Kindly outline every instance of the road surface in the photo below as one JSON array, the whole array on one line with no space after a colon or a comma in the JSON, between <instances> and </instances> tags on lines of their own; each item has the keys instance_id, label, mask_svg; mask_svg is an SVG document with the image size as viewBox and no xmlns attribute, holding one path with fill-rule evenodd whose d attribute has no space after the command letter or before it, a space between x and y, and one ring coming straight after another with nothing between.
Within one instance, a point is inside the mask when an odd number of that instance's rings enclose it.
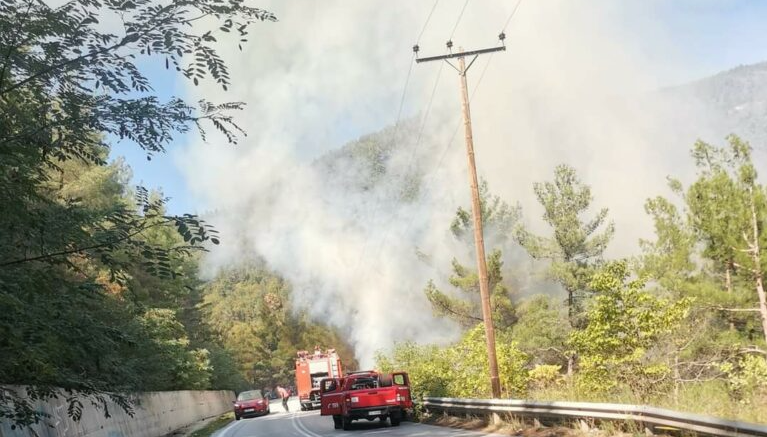
<instances>
[{"instance_id":1,"label":"road surface","mask_svg":"<svg viewBox=\"0 0 767 437\"><path fill-rule=\"evenodd\" d=\"M285 413L280 401L272 401L270 405L271 415L231 422L212 436L215 437L318 437L335 436L358 437L386 437L390 436L425 437L502 437L501 435L426 425L404 422L398 427L393 427L388 423L383 425L377 420L371 421L354 421L350 431L334 430L332 418L320 416L318 411L301 412L296 401L292 399L289 405L291 412Z\"/></svg>"}]
</instances>

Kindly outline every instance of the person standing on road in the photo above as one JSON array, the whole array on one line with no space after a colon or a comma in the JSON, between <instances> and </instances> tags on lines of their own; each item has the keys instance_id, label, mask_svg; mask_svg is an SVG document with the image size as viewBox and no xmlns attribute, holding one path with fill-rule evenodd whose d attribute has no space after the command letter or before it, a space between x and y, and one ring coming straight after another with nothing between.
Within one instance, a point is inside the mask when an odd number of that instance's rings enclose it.
<instances>
[{"instance_id":1,"label":"person standing on road","mask_svg":"<svg viewBox=\"0 0 767 437\"><path fill-rule=\"evenodd\" d=\"M288 403L289 396L290 396L288 391L284 388L282 386L278 385L276 388L277 393L281 397L282 401L283 408L284 408L286 412L289 412Z\"/></svg>"}]
</instances>

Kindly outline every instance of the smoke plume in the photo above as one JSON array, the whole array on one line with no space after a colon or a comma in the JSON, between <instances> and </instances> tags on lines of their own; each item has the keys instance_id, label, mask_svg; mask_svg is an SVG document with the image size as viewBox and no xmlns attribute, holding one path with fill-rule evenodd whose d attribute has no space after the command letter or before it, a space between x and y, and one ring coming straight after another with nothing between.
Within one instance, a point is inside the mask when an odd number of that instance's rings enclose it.
<instances>
[{"instance_id":1,"label":"smoke plume","mask_svg":"<svg viewBox=\"0 0 767 437\"><path fill-rule=\"evenodd\" d=\"M241 100L249 105L237 118L249 135L238 146L194 142L180 159L194 193L208 209L217 211L214 221L224 240L206 260L210 271L259 255L294 284L294 300L317 318L347 331L363 365L369 366L375 351L398 341L446 342L458 333L452 324L434 318L422 291L427 279L446 279L453 255L473 266L465 249L448 232L456 207L470 204L456 70L443 63L413 64L397 129L400 100L413 56L411 46L418 41L422 56L442 53L455 26L454 48L474 49L493 46L515 2L470 2L456 27L463 0L440 1L420 40L416 41L433 2L268 1L258 6L274 11L280 22L257 25L242 53L224 37L222 46L235 47L223 55L232 67L232 86L227 94L212 82L188 89L191 95L216 101ZM532 182L550 180L557 163L571 164L593 189L595 210L607 206L618 230L610 256L635 255L638 238L653 234L642 205L647 197L666 193L666 175L689 175L688 150L699 132L674 121L655 90L683 77L671 41L652 25L654 2L539 0L523 2L506 31L507 51L479 57L468 72L478 170L494 194L523 207L524 221L535 230L546 232L532 189ZM316 160L359 136L387 128L394 143L385 178L365 191L338 182L355 178L354 169L337 166L331 175ZM420 189L412 201L401 201L401 184L410 174L420 177ZM667 47L649 55L642 44ZM632 16L641 16L641 25L630 25Z\"/></svg>"}]
</instances>

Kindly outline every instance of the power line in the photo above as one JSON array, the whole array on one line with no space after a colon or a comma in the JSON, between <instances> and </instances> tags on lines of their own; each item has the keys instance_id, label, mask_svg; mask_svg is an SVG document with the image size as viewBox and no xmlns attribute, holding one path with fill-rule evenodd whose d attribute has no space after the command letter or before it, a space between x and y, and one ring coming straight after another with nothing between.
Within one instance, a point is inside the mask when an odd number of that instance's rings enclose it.
<instances>
[{"instance_id":1,"label":"power line","mask_svg":"<svg viewBox=\"0 0 767 437\"><path fill-rule=\"evenodd\" d=\"M433 169L425 174L425 182L423 188L424 192L428 191L436 176L437 172L441 167L447 154L451 147L460 128L461 124L460 120L457 121L451 137L445 145L436 164ZM494 53L491 53L473 89L469 98L469 102L472 102L493 58ZM522 1L523 0L518 0L514 8L506 20L502 31L505 31L518 9ZM405 231L405 235L410 232L415 218L412 216Z\"/></svg>"},{"instance_id":2,"label":"power line","mask_svg":"<svg viewBox=\"0 0 767 437\"><path fill-rule=\"evenodd\" d=\"M436 91L444 64L441 64L424 116L413 151L412 151L406 175L410 174L416 151L420 143L427 119ZM427 191L449 150L461 125L459 120L448 142L442 152L436 166L424 176L431 176L429 183L424 186L424 191ZM473 89L469 98L469 102L472 101L488 69L494 53L491 53ZM449 41L451 41L468 5L469 0L466 0L453 27ZM520 6L522 0L518 0L515 6L505 22L502 32L506 29ZM388 226L377 252L380 256L382 250L390 234L391 226ZM418 39L419 41L422 36L439 0L436 0L429 14ZM405 234L409 232L413 223L412 216L406 229ZM396 210L391 216L392 218L397 214Z\"/></svg>"},{"instance_id":3,"label":"power line","mask_svg":"<svg viewBox=\"0 0 767 437\"><path fill-rule=\"evenodd\" d=\"M437 163L431 171L427 172L424 176L429 178L423 188L424 192L428 191L436 176L437 172L441 167L444 160L454 141L456 135L460 128L461 124L460 119L456 124L451 136L440 154L440 157ZM490 63L493 54L491 53L480 75L478 80L473 89L469 101L470 103L475 96ZM411 230L414 220L413 215L408 223L408 226L405 231L405 235Z\"/></svg>"},{"instance_id":4,"label":"power line","mask_svg":"<svg viewBox=\"0 0 767 437\"><path fill-rule=\"evenodd\" d=\"M411 75L414 63L415 52L411 58L403 90L401 97L395 125L394 141L396 142L397 138L397 134L405 99L407 90Z\"/></svg>"},{"instance_id":5,"label":"power line","mask_svg":"<svg viewBox=\"0 0 767 437\"><path fill-rule=\"evenodd\" d=\"M439 0L436 0L430 12L429 13L420 33L416 41L416 44L418 44L425 31L428 24L435 10L437 5L439 2Z\"/></svg>"},{"instance_id":6,"label":"power line","mask_svg":"<svg viewBox=\"0 0 767 437\"><path fill-rule=\"evenodd\" d=\"M441 166L444 159L454 140L457 133L460 128L461 123L460 120L456 124L456 126L451 137L443 151L437 164L430 174L434 174ZM493 53L491 53L489 57L471 94L469 101L471 103L481 82L485 74L492 59Z\"/></svg>"},{"instance_id":7,"label":"power line","mask_svg":"<svg viewBox=\"0 0 767 437\"><path fill-rule=\"evenodd\" d=\"M404 105L405 98L411 75L414 63L415 53L414 53L411 58L403 90L401 97L393 134L393 143L397 144L401 116ZM366 234L362 249L358 259L358 261L354 271L354 277L358 276L359 269L365 256L368 243L370 236L370 232L366 233ZM381 205L380 198L374 210L373 216L376 216Z\"/></svg>"},{"instance_id":8,"label":"power line","mask_svg":"<svg viewBox=\"0 0 767 437\"><path fill-rule=\"evenodd\" d=\"M466 0L462 8L454 26L450 35L449 41L452 41L455 32L461 20L469 1L470 0Z\"/></svg>"},{"instance_id":9,"label":"power line","mask_svg":"<svg viewBox=\"0 0 767 437\"><path fill-rule=\"evenodd\" d=\"M437 163L433 170L426 175L433 175L441 166L447 153L451 146L460 127L460 119L456 124L456 126L450 139L443 150ZM469 99L470 104L476 94L478 88L484 77L493 58L494 53L491 53L476 83ZM518 9L522 1L523 0L518 0L515 6L506 20L502 31L505 31Z\"/></svg>"},{"instance_id":10,"label":"power line","mask_svg":"<svg viewBox=\"0 0 767 437\"><path fill-rule=\"evenodd\" d=\"M439 69L437 75L427 106L426 112L424 114L416 142L412 150L411 156L408 167L408 172L412 169L412 165L414 160L415 153L420 145L421 140L423 133L425 129L426 122L431 109L432 105L436 92L440 79L444 64L442 64Z\"/></svg>"},{"instance_id":11,"label":"power line","mask_svg":"<svg viewBox=\"0 0 767 437\"><path fill-rule=\"evenodd\" d=\"M417 52L414 51L410 61L408 70L398 110L393 137L393 142L396 144L398 140L398 133L407 90ZM367 232L365 238L362 250L358 259L358 262L355 268L354 278L358 275L360 267L365 256L371 232ZM426 29L440 0L435 1L423 25L417 41L419 41ZM441 68L438 73L437 80L428 105L426 115L429 112L436 89L436 85L439 81L439 77L441 73ZM376 216L381 206L381 199L379 198L374 209L374 216ZM419 134L418 142L420 142L420 132ZM422 134L423 128L420 131ZM425 117L424 122L425 125Z\"/></svg>"},{"instance_id":12,"label":"power line","mask_svg":"<svg viewBox=\"0 0 767 437\"><path fill-rule=\"evenodd\" d=\"M427 105L427 108L421 123L416 141L413 147L406 172L404 174L405 177L411 173L416 152L420 144L427 120L439 82L444 65L445 64L441 64ZM454 34L463 16L469 1L470 0L466 0L457 18L449 40L451 41ZM391 229L390 225L385 232L378 250L379 256L388 238ZM419 37L419 41L423 33L429 20L434 11L439 0L436 0L431 10ZM396 210L391 216L390 220L398 214ZM417 54L418 43L413 50Z\"/></svg>"},{"instance_id":13,"label":"power line","mask_svg":"<svg viewBox=\"0 0 767 437\"><path fill-rule=\"evenodd\" d=\"M514 8L507 19L501 31L505 31L516 12L522 1L523 0L518 0Z\"/></svg>"},{"instance_id":14,"label":"power line","mask_svg":"<svg viewBox=\"0 0 767 437\"><path fill-rule=\"evenodd\" d=\"M413 164L415 161L416 152L420 144L427 120L440 79L444 64L442 64L439 70L428 102L426 111L425 111L416 141L413 147L406 172L402 175L405 177L412 173L413 168ZM391 230L391 226L388 226L386 231L382 239L377 252L380 256L382 250L387 240ZM392 222L392 219L397 215L398 211L395 210L390 216L389 222Z\"/></svg>"}]
</instances>

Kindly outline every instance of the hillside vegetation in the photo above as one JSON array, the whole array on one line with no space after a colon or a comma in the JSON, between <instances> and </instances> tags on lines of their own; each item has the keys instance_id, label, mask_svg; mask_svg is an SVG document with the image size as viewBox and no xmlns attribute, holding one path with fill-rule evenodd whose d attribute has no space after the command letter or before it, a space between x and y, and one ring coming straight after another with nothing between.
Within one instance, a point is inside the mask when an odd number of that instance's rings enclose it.
<instances>
[{"instance_id":1,"label":"hillside vegetation","mask_svg":"<svg viewBox=\"0 0 767 437\"><path fill-rule=\"evenodd\" d=\"M655 237L641 241L641 253L627 259L609 260L602 255L614 232L607 209L593 209L590 188L568 166L557 166L552 181L536 183L533 188L545 212L542 218L551 230L547 235L534 235L519 224L502 228L535 259L545 261L545 277L558 283L548 294L518 299L501 275L502 253L496 250L488 259L501 386L504 397L556 400L611 401L660 406L767 423L767 300L762 282L767 264L763 251L767 242L767 190L754 169L750 145L733 135L724 146L697 142L690 153L698 174L689 187L669 178L674 198L655 197L645 201L645 209L654 222ZM430 281L424 289L437 315L453 319L466 329L462 339L448 348L403 342L377 356L380 368L409 370L416 394L424 396L490 397L490 386L478 295L477 270L454 261L450 282L457 290L440 291ZM504 202L485 191L483 204L506 209ZM504 221L489 213L485 224L492 228ZM459 224L467 213L459 208L455 218Z\"/></svg>"}]
</instances>

